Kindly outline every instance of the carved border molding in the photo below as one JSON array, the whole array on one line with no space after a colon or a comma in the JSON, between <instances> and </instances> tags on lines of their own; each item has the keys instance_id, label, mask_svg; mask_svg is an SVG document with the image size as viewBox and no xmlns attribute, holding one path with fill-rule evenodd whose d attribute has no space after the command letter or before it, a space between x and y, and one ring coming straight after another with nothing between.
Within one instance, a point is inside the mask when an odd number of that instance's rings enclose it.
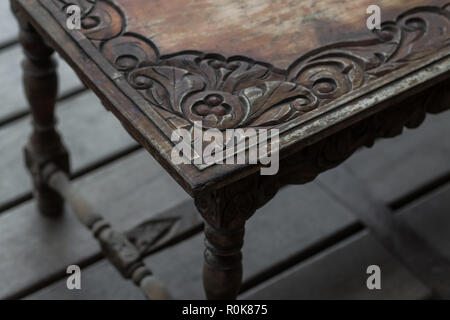
<instances>
[{"instance_id":1,"label":"carved border molding","mask_svg":"<svg viewBox=\"0 0 450 320\"><path fill-rule=\"evenodd\" d=\"M197 208L207 222L212 226L219 229L233 229L243 225L245 221L251 217L257 209L263 206L271 200L282 186L294 184L304 184L314 180L319 174L336 167L344 162L361 147L372 147L378 138L390 138L400 135L405 127L411 129L419 127L426 117L427 113L436 114L450 109L450 79L440 84L415 95L407 99L403 103L384 110L338 132L331 136L301 150L284 159L280 163L280 170L278 174L273 176L262 176L258 173L254 174L218 190L206 192L199 192L195 200Z\"/></svg>"},{"instance_id":2,"label":"carved border molding","mask_svg":"<svg viewBox=\"0 0 450 320\"><path fill-rule=\"evenodd\" d=\"M425 58L431 54L450 45L450 2L442 7L417 7L403 13L395 21L383 22L381 30L375 31L371 39L337 43L312 50L294 61L288 69L281 71L266 63L239 56L226 58L218 54L191 51L161 56L156 45L150 40L138 34L127 32L126 20L121 11L113 2L104 0L55 0L63 10L69 4L78 4L83 10L81 31L98 49L111 64L128 79L129 84L143 96L173 128L191 128L194 121L202 121L205 128L215 128L219 129L255 127L274 127L300 117L307 117L308 113L407 65Z\"/></svg>"}]
</instances>

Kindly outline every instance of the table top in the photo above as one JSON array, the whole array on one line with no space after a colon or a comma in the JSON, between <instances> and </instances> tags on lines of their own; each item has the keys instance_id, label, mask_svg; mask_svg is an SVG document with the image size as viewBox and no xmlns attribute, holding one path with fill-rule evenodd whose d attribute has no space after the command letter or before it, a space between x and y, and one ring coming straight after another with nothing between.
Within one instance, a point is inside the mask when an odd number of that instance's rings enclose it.
<instances>
[{"instance_id":1,"label":"table top","mask_svg":"<svg viewBox=\"0 0 450 320\"><path fill-rule=\"evenodd\" d=\"M110 110L115 114L129 132L152 153L155 157L191 195L200 190L219 187L259 170L259 165L205 165L194 163L176 164L171 157L174 144L171 138L174 131L181 128L191 130L195 121L202 121L203 127L222 131L239 128L278 129L280 133L280 158L293 153L394 104L411 95L449 77L450 55L450 3L446 0L390 0L376 1L381 10L381 30L369 30L366 24L369 15L366 9L374 2L369 0L344 1L340 0L249 0L243 1L221 0L39 0L17 0L27 13L33 23ZM68 30L66 8L73 4L80 6L82 13L82 30Z\"/></svg>"}]
</instances>

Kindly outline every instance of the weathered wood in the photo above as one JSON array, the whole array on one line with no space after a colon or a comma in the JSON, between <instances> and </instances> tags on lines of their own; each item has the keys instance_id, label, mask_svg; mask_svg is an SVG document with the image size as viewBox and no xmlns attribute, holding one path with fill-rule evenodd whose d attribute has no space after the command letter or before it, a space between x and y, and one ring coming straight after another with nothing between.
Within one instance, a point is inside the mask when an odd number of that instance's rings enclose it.
<instances>
[{"instance_id":1,"label":"weathered wood","mask_svg":"<svg viewBox=\"0 0 450 320\"><path fill-rule=\"evenodd\" d=\"M372 238L365 231L340 243L283 273L242 294L239 298L252 300L267 299L295 300L300 299L421 299L429 297L429 293L425 287L412 276L397 262ZM96 300L100 299L115 300L137 300L142 299L141 293L128 282L123 280L120 276L108 262L103 260L83 269L82 290L67 291L65 281L59 281L25 298L31 300ZM178 287L178 299L204 298L197 293L201 288L197 274L188 269L183 272L183 280L178 280L182 287ZM382 269L382 290L366 290L365 283L367 276L365 269L370 264L379 264ZM250 268L257 261L249 260L245 267ZM293 274L300 268L299 274ZM201 245L201 238L197 243Z\"/></svg>"},{"instance_id":2,"label":"weathered wood","mask_svg":"<svg viewBox=\"0 0 450 320\"><path fill-rule=\"evenodd\" d=\"M3 30L0 34L0 47L10 44L17 41L19 31L17 23L13 16L11 14L9 1L0 1L0 30Z\"/></svg>"},{"instance_id":3,"label":"weathered wood","mask_svg":"<svg viewBox=\"0 0 450 320\"><path fill-rule=\"evenodd\" d=\"M374 196L386 203L392 203L426 184L427 182L435 180L442 176L447 175L450 171L448 160L450 153L450 141L442 138L448 134L446 132L450 122L450 112L437 115L431 115L425 121L424 126L416 130L405 129L403 135L392 139L380 140L374 148L369 150L361 150L348 159L347 165L352 169L371 191ZM329 173L325 173L322 177L326 177ZM424 179L424 175L429 177Z\"/></svg>"},{"instance_id":4,"label":"weathered wood","mask_svg":"<svg viewBox=\"0 0 450 320\"><path fill-rule=\"evenodd\" d=\"M354 220L350 213L328 198L313 183L306 186L287 187L271 202L257 211L253 218L247 221L246 226L245 244L242 250L243 256L243 277L244 285L247 280L255 277L271 268L275 265L289 259L300 251L307 250L312 246L333 234L338 233ZM201 291L201 283L202 277L198 265L201 255L198 249L202 244L203 237L199 236L191 240L149 258L148 262L164 282L171 288L178 288L177 292L174 292L174 297L181 299L203 299L204 295ZM178 266L169 262L177 256L181 257L183 265L189 266L183 274L175 274ZM303 211L299 208L309 208Z\"/></svg>"},{"instance_id":5,"label":"weathered wood","mask_svg":"<svg viewBox=\"0 0 450 320\"><path fill-rule=\"evenodd\" d=\"M368 231L363 231L351 238L300 264L242 295L242 299L406 299L422 299L431 297L431 292L422 284L413 278L410 273L383 248ZM448 213L450 209L450 186L447 185L404 209L398 214L402 222L410 226L417 232L440 250L445 256L450 257L450 240L448 231L450 220ZM367 278L366 267L374 264L379 265L381 269L382 290L367 290L365 283Z\"/></svg>"},{"instance_id":6,"label":"weathered wood","mask_svg":"<svg viewBox=\"0 0 450 320\"><path fill-rule=\"evenodd\" d=\"M244 226L237 229L218 229L206 223L205 230L205 242L206 248L204 253L203 276L203 283L206 295L209 300L231 300L236 299L241 286L243 270L242 263L242 255L241 251L244 241Z\"/></svg>"},{"instance_id":7,"label":"weathered wood","mask_svg":"<svg viewBox=\"0 0 450 320\"><path fill-rule=\"evenodd\" d=\"M104 259L82 269L82 290L67 290L66 281L58 281L53 283L30 295L23 298L29 300L118 300L144 300L145 298L139 290L132 283L125 281L109 262Z\"/></svg>"},{"instance_id":8,"label":"weathered wood","mask_svg":"<svg viewBox=\"0 0 450 320\"><path fill-rule=\"evenodd\" d=\"M242 294L239 298L243 300L264 300L268 299L283 300L316 300L364 300L368 299L379 300L417 300L426 299L431 296L431 292L394 258L366 231L361 231L355 235L294 266L252 289ZM366 271L369 265L378 265L381 269L381 290L368 290L366 286L368 275Z\"/></svg>"},{"instance_id":9,"label":"weathered wood","mask_svg":"<svg viewBox=\"0 0 450 320\"><path fill-rule=\"evenodd\" d=\"M33 202L28 202L15 208L0 216L0 243L5 244L0 247L0 283L0 297L4 298L17 295L33 288L46 281L57 278L64 274L67 267L72 264L80 264L99 254L99 248L88 232L84 229L70 212L56 220L44 219L36 214ZM96 204L96 209L104 213L114 226L121 230L128 230L159 213L168 209L189 198L150 157L142 151L131 155L119 162L111 164L75 182L75 186L85 191L87 200Z\"/></svg>"},{"instance_id":10,"label":"weathered wood","mask_svg":"<svg viewBox=\"0 0 450 320\"><path fill-rule=\"evenodd\" d=\"M205 227L205 247L203 273L203 282L207 298L211 300L228 300L235 299L239 293L242 279L242 248L244 243L245 223L261 205L257 200L258 196L252 193L260 191L255 184L256 179L250 178L245 179L216 191L204 193L195 197L196 206L206 222Z\"/></svg>"},{"instance_id":11,"label":"weathered wood","mask_svg":"<svg viewBox=\"0 0 450 320\"><path fill-rule=\"evenodd\" d=\"M85 93L61 103L57 110L59 121L58 127L71 151L71 160L73 171L77 172L109 156L134 144L134 142L122 128L115 118L111 114L106 113L96 97L90 93ZM8 150L8 152L3 152L0 158L0 166L7 169L2 170L2 179L0 179L0 205L31 191L30 180L24 168L23 160L21 160L22 148L31 132L30 123L30 117L26 117L9 125L0 128L0 150Z\"/></svg>"},{"instance_id":12,"label":"weathered wood","mask_svg":"<svg viewBox=\"0 0 450 320\"><path fill-rule=\"evenodd\" d=\"M239 299L425 299L430 297L431 292L394 258L366 231L361 231L351 237L304 261L241 295ZM202 236L196 238L160 253L148 259L148 263L173 289L176 298L187 299L204 298L199 292L201 286L201 276L199 270L193 264L202 257L197 251L197 247L201 246ZM67 291L63 280L29 296L28 299L141 299L140 293L121 278L106 262L99 262L83 270L85 286L81 292ZM449 198L450 188L446 186L402 210L399 214L403 222L408 224L434 244L446 255L450 257L449 236L447 231L450 224L450 219L447 213L450 207ZM278 252L272 243L266 243L261 235L274 229L270 216L256 215L254 219L250 220L248 229L254 232L248 233L245 260L246 272L244 278L250 278L262 268L272 265L278 259ZM282 241L279 247L292 248L294 243L317 236L317 230L325 228L320 222L325 218L321 214L321 209L314 200L314 205L310 206L311 210L320 210L316 213L310 212L310 219L303 219L309 226L303 238L298 235L290 240L290 244L284 243L286 237L303 231L300 224L295 230L288 231L280 224L281 230L273 235ZM368 266L374 264L381 266L382 290L368 290L366 286L367 275L366 270ZM294 209L298 207L296 189L293 194L283 201ZM289 222L294 224L301 219L300 212L291 211ZM329 212L326 218L328 219L338 212ZM321 191L317 188L314 192L317 198ZM341 215L337 213L336 220L342 219ZM182 267L183 272L174 272Z\"/></svg>"},{"instance_id":13,"label":"weathered wood","mask_svg":"<svg viewBox=\"0 0 450 320\"><path fill-rule=\"evenodd\" d=\"M18 13L33 24L52 46L68 60L89 87L95 91L102 101L122 122L131 135L149 150L155 157L196 200L197 205L206 221L218 232L207 232L213 258L220 260L215 269L231 266L231 281L226 281L236 292L240 257L240 237L222 237L222 230L242 233L243 223L257 209L269 201L282 185L312 181L319 173L339 165L362 146L371 146L376 138L398 136L404 126L414 128L421 124L427 112L435 113L450 109L448 32L449 28L448 4L444 1L421 1L421 6L399 14L404 2L395 2L395 20L384 24L381 31L358 39L347 37L329 46L311 45L313 50L295 60L289 68L273 68L274 61L258 62L244 56L227 58L205 52L180 52L161 56L158 47L146 34L139 31L131 32L130 28L142 26L148 21L144 2L138 1L126 8L125 2L118 0L123 7L104 1L74 1L83 7L82 31L66 32L65 0L52 2L23 0L11 0ZM195 120L204 120L206 127L224 130L229 128L272 127L281 130L281 171L276 177L262 178L256 171L258 166L212 166L202 169L194 163L179 165L170 158L171 143L168 139L177 128L191 128ZM233 297L227 289L215 297ZM276 11L268 10L261 16L270 17ZM238 186L248 187L237 196ZM235 213L225 207L240 208ZM345 21L351 21L349 10ZM287 22L293 19L291 15L285 17ZM229 254L233 263L225 261ZM227 249L220 253L221 245ZM239 32L244 37L250 33ZM221 196L221 192L232 196ZM264 4L274 4L268 0Z\"/></svg>"},{"instance_id":14,"label":"weathered wood","mask_svg":"<svg viewBox=\"0 0 450 320\"><path fill-rule=\"evenodd\" d=\"M51 162L42 169L44 182L55 191L68 203L80 222L91 232L93 237L97 240L105 257L121 274L125 278L133 281L143 292L146 297L151 300L165 300L170 299L170 295L143 262L144 256L142 252L125 234L114 229L108 221L100 214L94 210L91 204L86 201L84 195L77 189L73 186L68 175Z\"/></svg>"},{"instance_id":15,"label":"weathered wood","mask_svg":"<svg viewBox=\"0 0 450 320\"><path fill-rule=\"evenodd\" d=\"M209 194L206 192L199 197L199 210L207 221L211 221L222 227L235 227L237 231L242 226L242 222L249 218L257 208L262 206L274 197L280 187L284 184L301 184L311 181L321 172L335 167L343 162L359 148L363 146L372 146L376 138L396 136L402 132L404 126L414 128L423 122L426 111L440 110L441 106L450 107L450 102L447 93L439 94L448 88L448 82L442 85L427 91L420 97L415 97L407 99L404 106L393 107L361 121L353 126L344 129L326 139L284 159L280 164L280 170L275 177L264 177L256 173ZM436 293L444 297L449 295L448 284L444 284L437 279L446 273L447 262L440 257L430 253L427 266L437 264L442 271L439 275L425 276L425 264L422 265L416 273L432 285ZM394 239L413 245L414 234L403 229L404 237ZM220 286L216 282L213 288L230 288L232 282L238 283L236 276L230 281L226 281ZM215 269L227 268L227 261L216 258ZM236 244L230 251L230 259L240 253ZM430 248L419 241L414 241L415 245L423 251ZM208 272L206 279L221 279L220 273L215 277L211 276L210 269L205 268ZM231 236L225 240L231 243L231 239L235 239L238 244L239 238ZM384 241L392 245L389 236L383 236ZM393 249L397 253L400 249L399 245ZM216 235L217 239L224 241L222 236ZM238 267L233 276L240 274ZM354 185L348 188L358 190ZM414 262L406 258L409 264ZM218 235L220 230L215 226ZM424 255L420 257L423 259L428 256ZM350 179L347 184L352 184Z\"/></svg>"},{"instance_id":16,"label":"weathered wood","mask_svg":"<svg viewBox=\"0 0 450 320\"><path fill-rule=\"evenodd\" d=\"M4 119L11 118L18 114L22 114L29 109L28 108L22 86L22 74L17 70L20 70L20 64L23 59L23 54L20 46L17 45L0 51L0 64L2 67L2 75L0 78L0 94L2 98L2 106L0 109L0 122L4 121ZM81 89L82 85L78 78L68 65L57 56L55 56L58 64L59 86L59 96L65 96Z\"/></svg>"},{"instance_id":17,"label":"weathered wood","mask_svg":"<svg viewBox=\"0 0 450 320\"><path fill-rule=\"evenodd\" d=\"M269 268L276 262L315 243L327 235L334 232L338 229L343 228L354 220L350 213L334 202L312 183L305 186L296 186L288 187L280 193L279 197L257 212L254 217L247 222L246 244L243 249L244 280ZM199 235L148 257L146 263L169 289L175 299L201 299L205 298L202 288L202 275L201 264L203 259L204 235ZM61 292L62 296L67 298L71 297L98 298L103 297L108 298L110 294L106 282L110 274L105 268L105 277L99 269L93 267L96 271L96 277L89 275L89 284L86 280L85 289L80 292L66 292L64 281L55 283L52 295L56 296L55 292ZM278 225L276 231L272 228L278 219L282 219L286 222ZM276 215L271 214L282 204L285 210L278 210ZM299 210L299 203L310 210ZM120 284L114 283L112 288L117 288ZM263 236L270 233L273 237L269 238ZM131 291L125 289L124 294ZM116 292L115 297L121 298Z\"/></svg>"},{"instance_id":18,"label":"weathered wood","mask_svg":"<svg viewBox=\"0 0 450 320\"><path fill-rule=\"evenodd\" d=\"M362 231L301 263L241 295L239 299L422 299L430 297L430 291L417 280L398 262L366 231ZM191 241L192 245L182 244L177 248L172 248L149 258L148 262L173 289L176 297L181 299L204 298L198 293L201 286L201 276L199 270L191 265L201 258L200 254L195 254L196 258L190 258L196 247L201 245L202 237L198 236ZM105 263L99 262L84 270L85 286L82 292L70 292L66 290L64 280L27 297L31 299L140 299L139 293L131 288ZM400 214L406 223L411 224L414 229L426 236L445 253L449 254L448 235L445 231L450 223L447 211L449 190L447 186L445 193L440 191L407 208ZM262 216L257 215L249 223L249 235L260 234L247 239L245 262L246 272L244 278L249 278L262 268L272 265L278 259L278 251L261 236L264 232L273 231L273 226L269 220L258 221ZM368 266L373 264L380 265L382 272L382 290L368 290L366 286L367 275L366 270ZM304 220L310 226L304 238L312 238L322 226L319 221L324 218L320 215L320 208L310 207L319 210L314 217L311 211L310 218L318 221ZM287 237L294 234L294 228L287 232L286 227L279 231L280 242ZM302 237L290 239L291 245L281 242L280 247L290 248ZM294 208L299 206L293 193L288 199ZM290 216L291 223L301 219L292 212ZM183 272L174 272L183 264ZM304 231L298 226L297 233ZM338 213L336 220L342 218ZM179 265L174 262L181 259ZM436 233L435 229L444 231ZM171 269L164 272L165 267Z\"/></svg>"},{"instance_id":19,"label":"weathered wood","mask_svg":"<svg viewBox=\"0 0 450 320\"><path fill-rule=\"evenodd\" d=\"M138 226L134 227L126 232L126 236L133 244L137 246L140 252L144 255L148 255L172 245L201 231L203 227L203 221L197 211L192 200L186 200L164 212L155 215L151 218L146 220Z\"/></svg>"},{"instance_id":20,"label":"weathered wood","mask_svg":"<svg viewBox=\"0 0 450 320\"><path fill-rule=\"evenodd\" d=\"M342 39L360 38L367 34L366 20L368 16L366 12L368 7L374 3L369 0L344 1L337 3L324 0L289 1L277 0L248 0L237 3L232 0L211 1L207 0L196 1L192 0L187 1L179 0L167 2L158 2L143 0L131 1L119 0L115 2L130 19L127 26L128 30L145 36L152 39L163 55L185 50L194 50L219 53L228 56L240 55L271 63L280 68L286 68L297 58L299 54ZM392 20L405 9L423 5L443 5L443 1L404 0L396 1L383 0L376 3L382 10L382 21Z\"/></svg>"},{"instance_id":21,"label":"weathered wood","mask_svg":"<svg viewBox=\"0 0 450 320\"><path fill-rule=\"evenodd\" d=\"M246 245L244 249L244 279L253 278L283 261L289 260L300 252L356 222L353 216L342 211L342 207L326 207L333 201L323 199L323 192L312 183L304 186L288 188L254 216L247 224ZM305 298L408 298L417 299L426 297L430 292L412 276L379 245L372 238L367 242L357 243L350 248L350 253L341 253L340 248L333 256L336 260L321 259L322 255L312 258L313 263L302 278L308 284L308 278L313 284L309 287L290 282L293 292L292 297ZM382 140L376 147L358 153L355 157L363 161L364 165L350 161L353 170L367 179L367 185L375 195L385 195L381 198L388 203L396 199L392 197L402 197L402 193L409 193L428 181L435 179L448 169L448 143L442 139L435 139L440 133L445 132L450 114L444 114L434 119L427 119L420 130L409 130L402 136L392 139ZM162 277L177 298L205 298L201 293L201 275L198 267L201 260L202 235L193 239L149 258L148 263L158 276ZM65 291L64 282L57 283L33 297L51 298L60 296L67 299L86 298L134 298L139 295L139 291L130 292L129 286L103 264L99 263L85 270L89 279L82 293ZM365 282L355 281L355 273L360 274L361 281L366 279L365 267L378 262L385 271L384 289L380 292L366 291ZM439 219L426 219L428 210L418 210L423 218L415 224L419 227L429 223L428 230L441 230L436 236L445 234L446 224ZM289 297L282 294L271 295L269 289L266 298ZM392 177L409 177L414 171L414 178L406 181ZM173 263L180 258L183 272L177 271L178 265ZM377 177L377 183L371 185L368 177ZM117 292L121 282L123 286L123 296ZM435 204L439 208L439 201L428 201L429 205ZM111 280L111 290L105 288ZM316 268L324 271L320 273L314 273ZM262 236L270 233L270 239ZM403 165L397 165L400 158ZM341 270L348 270L344 276ZM431 155L423 158L424 153ZM437 170L425 170L431 167ZM326 172L321 178L326 179ZM336 264L335 269L329 267ZM433 212L439 212L437 207ZM319 289L312 290L314 286Z\"/></svg>"},{"instance_id":22,"label":"weathered wood","mask_svg":"<svg viewBox=\"0 0 450 320\"><path fill-rule=\"evenodd\" d=\"M300 251L355 222L355 218L343 212L341 207L318 207L318 204L327 203L320 189L309 185L294 188L284 197L284 191L270 203L248 222L246 240L248 244L244 249L244 266L251 268L245 269L244 277L264 272L276 263L296 255ZM14 294L45 279L58 272L73 261L97 252L91 248L94 244L87 233L77 226L77 221L66 216L53 227L53 223L39 220L35 215L31 205L27 204L10 211L0 218L0 243L6 244L0 247L2 261L11 261L0 265L0 282L4 283L2 297ZM444 140L435 138L447 133L450 114L445 114L435 119L428 119L420 129L407 131L402 137L380 141L376 147L359 153L354 157L363 160L364 166L352 164L352 168L365 178L377 177L375 184L367 183L373 193L379 195L386 195L382 200L393 201L391 194L401 198L403 192L409 193L428 181L435 179L448 169L448 143ZM141 155L139 162L118 163L105 172L101 171L97 175L85 177L82 186L92 196L91 200L98 202L98 209L112 214L115 226L124 224L125 231L150 216L147 212L165 210L158 205L166 203L166 208L180 198L186 199L182 191L173 198L168 194L170 190L166 188L159 189L148 186L154 179L141 173L149 174L154 163L149 156ZM202 298L200 268L202 257L203 237L199 236L196 242L176 250L160 252L156 258L150 257L150 265L158 275L167 274L164 278L177 298L189 297ZM176 271L177 266L172 266L172 262L184 253L193 256L184 258L183 270L188 267L196 272L191 276ZM108 298L112 293L94 280L87 290L95 293L97 298ZM79 102L80 107L86 106L87 110L79 114L80 123L88 123L82 115L89 116L88 110L96 110L86 102ZM66 284L61 284L61 297L77 297L77 293L69 293L64 289ZM260 235L271 234L272 243L261 244ZM47 246L52 239L61 244L58 248ZM409 177L410 183L392 177ZM79 118L69 113L61 119ZM50 254L51 250L58 252L58 258ZM80 145L73 152L84 145L80 142L68 145ZM96 132L89 138L82 138L90 140L101 132ZM115 297L121 297L119 292L113 289ZM49 230L56 232L53 236L48 234ZM188 210L197 211L193 205ZM155 197L147 200L152 193ZM176 290L184 283L183 289ZM258 243L254 248L250 243ZM130 193L132 189L140 192ZM402 165L397 165L400 158ZM273 232L276 225L278 232ZM251 267L251 260L256 263ZM56 227L62 230L54 231ZM42 258L47 262L42 264Z\"/></svg>"},{"instance_id":23,"label":"weathered wood","mask_svg":"<svg viewBox=\"0 0 450 320\"><path fill-rule=\"evenodd\" d=\"M83 8L83 29L79 32L65 32L66 16L62 9L65 2L41 2L47 10L29 0L14 0L60 53L65 56L85 81L124 124L131 134L153 154L157 159L191 195L210 189L220 188L256 171L259 166L212 166L200 171L195 164L177 165L170 160L172 144L168 139L175 128L190 126L194 120L205 118L208 127L229 128L255 126L271 126L281 129L281 157L325 138L387 108L394 106L416 94L422 100L421 92L448 78L448 33L439 30L449 30L446 1L420 1L423 6L407 11L405 7L414 8L411 4L407 5L400 0L391 7L391 14L399 18L383 25L382 32L371 33L361 28L368 37L354 39L347 36L339 42L329 46L315 47L313 51L299 59L287 70L281 71L266 64L254 62L245 57L227 59L217 55L210 55L199 52L187 52L161 56L156 45L145 34L127 33L133 24L145 26L149 19L144 18L150 10L135 10L139 5L151 7L152 2L136 2L115 6L103 1L77 1ZM216 120L204 106L217 109ZM208 99L212 96L225 105L219 107ZM356 17L346 10L346 22ZM349 145L359 143L357 139L347 137ZM165 92L160 102L154 92ZM247 103L238 104L239 97L247 97ZM262 103L268 95L271 103ZM231 117L223 116L223 107ZM102 90L98 90L98 83L102 83ZM135 104L131 105L125 100L132 100ZM421 36L426 28L427 37ZM408 26L414 20L414 27ZM187 74L190 80L183 80Z\"/></svg>"},{"instance_id":24,"label":"weathered wood","mask_svg":"<svg viewBox=\"0 0 450 320\"><path fill-rule=\"evenodd\" d=\"M371 194L361 181L356 177L352 171L343 166L338 170L332 171L329 175L327 181L322 181L319 177L318 182L322 189L349 208L391 254L404 264L407 269L430 288L435 298L450 299L450 283L447 279L447 275L450 274L450 260L440 254L433 245L419 235L407 225L394 216L392 211L384 206L384 204ZM348 197L348 193L353 193L353 197Z\"/></svg>"},{"instance_id":25,"label":"weathered wood","mask_svg":"<svg viewBox=\"0 0 450 320\"><path fill-rule=\"evenodd\" d=\"M26 95L31 109L33 128L32 133L25 148L25 161L33 182L33 191L39 212L48 216L56 216L62 213L64 205L62 196L47 186L40 172L45 165L51 162L58 166L63 171L69 173L70 168L69 161L69 155L55 126L55 107L58 83L56 69L56 62L52 59L53 49L47 45L38 33L28 22L21 13L16 11L17 16L20 26L20 34L19 38L25 54L25 58L23 62L23 83Z\"/></svg>"}]
</instances>

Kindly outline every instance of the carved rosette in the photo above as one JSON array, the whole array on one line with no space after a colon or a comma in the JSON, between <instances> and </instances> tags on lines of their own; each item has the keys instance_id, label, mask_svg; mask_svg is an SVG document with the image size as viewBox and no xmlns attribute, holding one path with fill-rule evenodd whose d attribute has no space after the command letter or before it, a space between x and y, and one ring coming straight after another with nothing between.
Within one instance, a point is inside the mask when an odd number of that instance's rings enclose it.
<instances>
[{"instance_id":1,"label":"carved rosette","mask_svg":"<svg viewBox=\"0 0 450 320\"><path fill-rule=\"evenodd\" d=\"M190 122L202 121L204 128L216 128L221 130L231 128L269 125L278 119L285 120L318 107L318 100L309 89L295 83L282 80L282 75L273 72L272 68L249 60L227 61L224 57L199 54L182 55L162 61L160 66L154 66L139 68L131 72L129 76L129 81L131 85L142 93L151 103L168 112Z\"/></svg>"},{"instance_id":2,"label":"carved rosette","mask_svg":"<svg viewBox=\"0 0 450 320\"><path fill-rule=\"evenodd\" d=\"M234 57L226 58L220 55L197 52L181 53L161 58L156 46L148 39L140 35L127 32L125 19L119 8L110 1L98 0L55 0L64 7L70 4L80 5L83 10L82 33L93 42L117 70L124 73L132 87L138 91L174 128L191 127L194 121L202 121L204 127L220 129L254 127L273 127L302 116L306 116L312 111L364 86L377 79L441 49L450 45L450 4L440 7L417 7L400 15L397 20L383 23L382 29L366 40L333 44L312 50L298 59L285 71L276 71L270 64L254 61L245 57ZM121 21L121 25L112 21Z\"/></svg>"}]
</instances>

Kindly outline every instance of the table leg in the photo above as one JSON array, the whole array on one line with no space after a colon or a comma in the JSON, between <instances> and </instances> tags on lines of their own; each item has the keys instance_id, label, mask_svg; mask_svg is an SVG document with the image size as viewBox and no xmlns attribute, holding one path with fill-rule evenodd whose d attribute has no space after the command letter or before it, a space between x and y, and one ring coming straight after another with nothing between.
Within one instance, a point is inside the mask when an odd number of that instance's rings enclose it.
<instances>
[{"instance_id":1,"label":"table leg","mask_svg":"<svg viewBox=\"0 0 450 320\"><path fill-rule=\"evenodd\" d=\"M49 47L35 29L16 11L15 13L18 19L20 27L20 42L26 55L23 64L23 83L26 96L30 106L33 122L33 130L25 149L25 160L33 181L35 198L40 212L45 215L54 216L60 214L63 210L63 200L60 195L47 186L42 179L42 170L46 163L52 162L65 172L69 172L69 156L55 127L55 104L57 93L57 85L56 62L52 57L53 49Z\"/></svg>"},{"instance_id":2,"label":"table leg","mask_svg":"<svg viewBox=\"0 0 450 320\"><path fill-rule=\"evenodd\" d=\"M211 300L224 299L235 299L239 292L242 280L242 256L241 249L243 245L244 227L232 230L220 229L216 229L208 224L205 224L205 243L206 247L204 255L203 278L204 286L207 298Z\"/></svg>"},{"instance_id":3,"label":"table leg","mask_svg":"<svg viewBox=\"0 0 450 320\"><path fill-rule=\"evenodd\" d=\"M241 250L243 243L245 223L255 212L259 208L275 195L278 188L277 182L272 179L263 181L259 173L245 178L218 190L200 192L194 198L198 209L205 221L205 242L206 246L203 273L204 288L208 299L235 299L239 292L242 279L242 255Z\"/></svg>"}]
</instances>

